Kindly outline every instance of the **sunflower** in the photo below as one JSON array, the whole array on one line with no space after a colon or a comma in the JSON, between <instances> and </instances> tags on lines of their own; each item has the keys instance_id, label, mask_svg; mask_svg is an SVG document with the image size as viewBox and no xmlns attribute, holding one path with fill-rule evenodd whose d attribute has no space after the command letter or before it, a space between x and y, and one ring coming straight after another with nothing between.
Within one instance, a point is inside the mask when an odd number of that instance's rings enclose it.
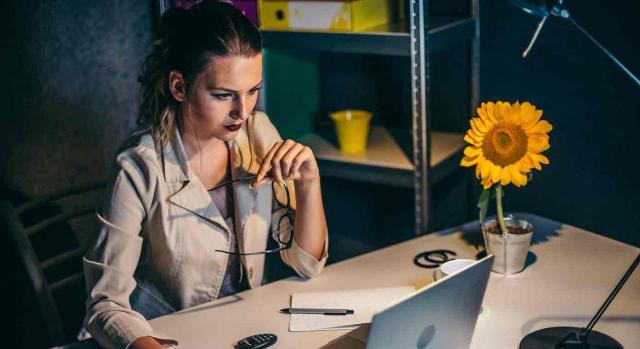
<instances>
[{"instance_id":1,"label":"sunflower","mask_svg":"<svg viewBox=\"0 0 640 349\"><path fill-rule=\"evenodd\" d=\"M549 164L548 158L540 153L549 149L549 138L548 134L553 128L549 122L541 120L542 112L529 103L488 102L482 104L477 110L478 116L470 120L471 127L463 138L469 145L464 150L464 156L460 164L465 167L476 166L475 174L485 189L489 189L493 185L498 183L502 186L512 183L518 187L526 185L528 180L528 175L533 168L541 170L541 164Z\"/></svg>"}]
</instances>

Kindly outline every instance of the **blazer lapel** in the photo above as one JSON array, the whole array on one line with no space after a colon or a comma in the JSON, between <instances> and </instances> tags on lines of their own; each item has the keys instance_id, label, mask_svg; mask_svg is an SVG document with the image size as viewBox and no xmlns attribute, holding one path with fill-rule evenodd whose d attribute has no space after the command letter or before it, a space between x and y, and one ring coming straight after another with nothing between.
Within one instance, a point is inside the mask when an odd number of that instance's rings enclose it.
<instances>
[{"instance_id":1,"label":"blazer lapel","mask_svg":"<svg viewBox=\"0 0 640 349\"><path fill-rule=\"evenodd\" d=\"M200 217L220 227L225 233L229 234L230 230L221 214L211 199L208 193L196 178L192 180L184 182L184 186L168 198L168 201L179 207Z\"/></svg>"},{"instance_id":2,"label":"blazer lapel","mask_svg":"<svg viewBox=\"0 0 640 349\"><path fill-rule=\"evenodd\" d=\"M228 235L230 231L221 214L211 199L209 194L199 180L194 176L189 167L186 154L177 127L176 127L171 141L163 151L162 161L165 178L166 183L182 183L181 187L167 198L169 202L210 222L218 226Z\"/></svg>"}]
</instances>

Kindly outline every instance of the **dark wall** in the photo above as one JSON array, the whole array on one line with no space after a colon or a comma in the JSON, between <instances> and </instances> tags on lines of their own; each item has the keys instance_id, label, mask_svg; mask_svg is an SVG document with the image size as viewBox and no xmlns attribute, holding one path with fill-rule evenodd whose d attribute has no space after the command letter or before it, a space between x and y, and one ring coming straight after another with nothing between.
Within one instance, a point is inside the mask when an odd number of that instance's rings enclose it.
<instances>
[{"instance_id":1,"label":"dark wall","mask_svg":"<svg viewBox=\"0 0 640 349\"><path fill-rule=\"evenodd\" d=\"M82 0L44 1L0 1L0 72L4 81L0 84L2 132L0 139L0 198L10 197L14 200L46 193L70 186L104 179L120 140L134 127L139 94L136 79L140 65L151 44L151 1L86 1ZM0 266L4 285L11 285L2 292L6 298L5 316L13 320L3 329L8 333L6 347L43 348L49 345L44 330L44 325L35 312L35 297L26 287L26 274L15 261L15 252L10 247L5 231L0 231ZM76 332L81 324L80 320L67 328L71 333Z\"/></svg>"},{"instance_id":2,"label":"dark wall","mask_svg":"<svg viewBox=\"0 0 640 349\"><path fill-rule=\"evenodd\" d=\"M543 116L553 124L554 128L550 135L551 148L547 153L551 163L533 176L533 181L522 190L509 187L506 196L506 209L514 211L530 211L629 243L640 246L640 185L637 180L640 147L638 143L640 128L640 86L636 85L593 44L569 23L556 18L549 19L527 59L522 59L521 54L535 28L537 20L502 1L481 1L481 100L528 101L545 111ZM640 76L640 37L637 22L640 11L640 2L634 0L618 1L564 1L575 19L633 72Z\"/></svg>"},{"instance_id":3,"label":"dark wall","mask_svg":"<svg viewBox=\"0 0 640 349\"><path fill-rule=\"evenodd\" d=\"M137 110L138 90L136 79L140 64L151 43L151 1L77 1L3 1L1 12L2 60L0 67L4 81L0 86L3 103L3 134L0 138L0 177L4 186L20 193L35 195L76 184L104 178L107 166L111 161L119 141L134 125Z\"/></svg>"}]
</instances>

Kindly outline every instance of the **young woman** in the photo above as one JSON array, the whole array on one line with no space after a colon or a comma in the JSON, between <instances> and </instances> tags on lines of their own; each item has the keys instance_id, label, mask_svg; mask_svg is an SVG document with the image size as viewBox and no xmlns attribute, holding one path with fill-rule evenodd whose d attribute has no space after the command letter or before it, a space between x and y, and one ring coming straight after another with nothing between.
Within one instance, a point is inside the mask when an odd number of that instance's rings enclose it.
<instances>
[{"instance_id":1,"label":"young woman","mask_svg":"<svg viewBox=\"0 0 640 349\"><path fill-rule=\"evenodd\" d=\"M327 229L322 202L318 167L312 152L308 147L290 140L283 141L265 114L253 111L262 83L261 39L258 30L237 10L225 3L206 1L186 10L169 10L161 19L159 37L145 62L141 78L143 101L138 122L142 126L125 145L117 157L115 175L107 192L105 206L98 215L102 225L97 241L83 259L89 295L84 326L100 345L109 348L159 348L176 345L176 341L151 329L147 319L206 302L262 284L265 253L276 252L300 277L311 278L323 269L327 256ZM279 248L265 252L269 235L278 242Z\"/></svg>"}]
</instances>

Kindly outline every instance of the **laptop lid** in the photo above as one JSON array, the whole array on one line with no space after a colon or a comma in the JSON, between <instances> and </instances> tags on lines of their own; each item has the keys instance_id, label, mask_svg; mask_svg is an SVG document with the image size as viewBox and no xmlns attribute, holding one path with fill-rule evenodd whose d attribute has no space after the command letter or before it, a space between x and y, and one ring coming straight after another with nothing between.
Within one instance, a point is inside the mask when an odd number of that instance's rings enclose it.
<instances>
[{"instance_id":1,"label":"laptop lid","mask_svg":"<svg viewBox=\"0 0 640 349\"><path fill-rule=\"evenodd\" d=\"M470 344L485 291L494 257L490 255L451 275L431 284L375 315L372 322L367 342L366 349L411 348L421 349L428 348L468 348Z\"/></svg>"}]
</instances>

